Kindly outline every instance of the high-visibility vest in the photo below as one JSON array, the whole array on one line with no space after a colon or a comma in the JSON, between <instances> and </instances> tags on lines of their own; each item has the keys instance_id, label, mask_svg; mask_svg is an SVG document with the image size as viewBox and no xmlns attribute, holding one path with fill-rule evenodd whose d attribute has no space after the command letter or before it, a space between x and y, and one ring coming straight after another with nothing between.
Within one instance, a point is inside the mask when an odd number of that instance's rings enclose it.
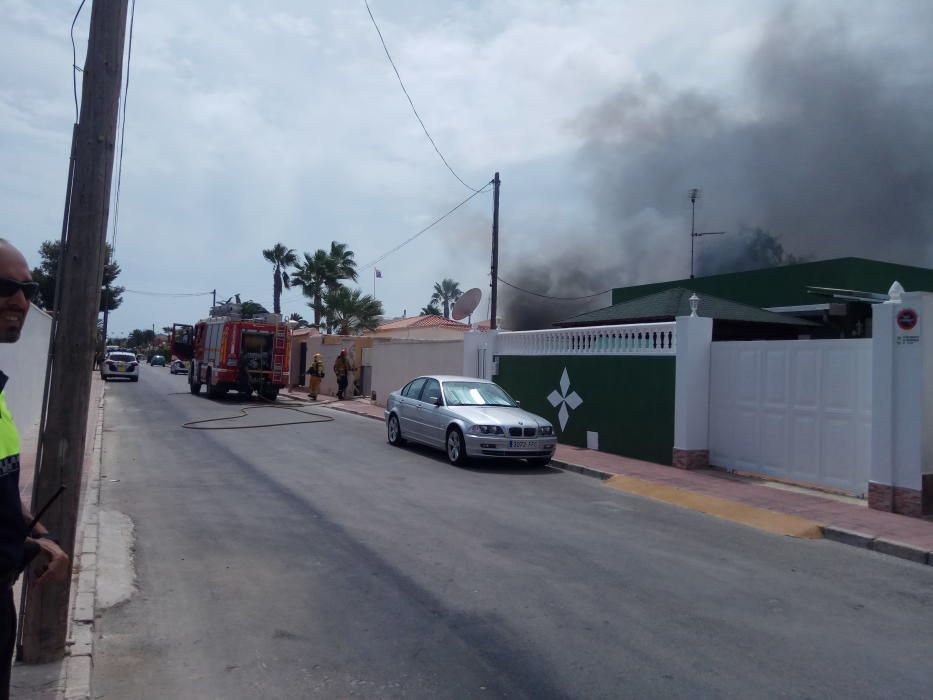
<instances>
[{"instance_id":1,"label":"high-visibility vest","mask_svg":"<svg viewBox=\"0 0 933 700\"><path fill-rule=\"evenodd\" d=\"M0 389L0 576L4 576L19 569L23 558L23 550L26 533L19 490L20 452L20 441L19 434L5 399L5 393ZM6 383L6 376L0 372L0 388Z\"/></svg>"}]
</instances>

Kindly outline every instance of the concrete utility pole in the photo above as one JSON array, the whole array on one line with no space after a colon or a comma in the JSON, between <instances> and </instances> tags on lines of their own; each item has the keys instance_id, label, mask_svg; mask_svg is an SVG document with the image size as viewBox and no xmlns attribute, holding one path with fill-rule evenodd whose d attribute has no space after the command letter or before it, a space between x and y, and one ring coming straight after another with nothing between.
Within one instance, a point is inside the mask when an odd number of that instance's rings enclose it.
<instances>
[{"instance_id":1,"label":"concrete utility pole","mask_svg":"<svg viewBox=\"0 0 933 700\"><path fill-rule=\"evenodd\" d=\"M490 317L490 329L493 330L497 329L497 298L498 276L498 243L499 203L500 181L499 172L496 172L493 181L494 185L493 212L492 243L491 278Z\"/></svg>"},{"instance_id":2,"label":"concrete utility pole","mask_svg":"<svg viewBox=\"0 0 933 700\"><path fill-rule=\"evenodd\" d=\"M105 257L105 246L119 102L122 77L127 0L93 0L86 62L83 74L82 101L78 130L72 203L70 208L67 247L61 251L61 295L48 400L48 412L43 433L42 457L35 479L34 502L43 505L64 483L68 488L42 519L45 526L60 537L63 548L73 560L91 381L90 360L95 348L96 330ZM70 575L66 582L29 588L23 636L22 659L29 663L45 663L64 657L70 590Z\"/></svg>"}]
</instances>

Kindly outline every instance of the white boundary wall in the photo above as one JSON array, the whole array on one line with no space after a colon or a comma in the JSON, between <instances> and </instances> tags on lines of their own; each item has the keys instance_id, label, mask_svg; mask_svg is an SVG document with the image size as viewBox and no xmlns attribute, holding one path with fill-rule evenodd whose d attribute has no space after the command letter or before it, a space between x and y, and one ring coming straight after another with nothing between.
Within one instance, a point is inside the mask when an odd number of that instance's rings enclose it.
<instances>
[{"instance_id":1,"label":"white boundary wall","mask_svg":"<svg viewBox=\"0 0 933 700\"><path fill-rule=\"evenodd\" d=\"M388 394L402 387L412 379L420 375L433 374L463 375L464 367L464 340L438 341L418 341L394 340L388 343L380 343L363 351L364 363L372 367L372 380L371 389L376 395L376 404L385 407Z\"/></svg>"},{"instance_id":2,"label":"white boundary wall","mask_svg":"<svg viewBox=\"0 0 933 700\"><path fill-rule=\"evenodd\" d=\"M780 478L829 486L862 496L867 490L871 460L872 410L872 340L842 340L712 342L710 369L709 457L712 465L770 475Z\"/></svg>"},{"instance_id":3,"label":"white boundary wall","mask_svg":"<svg viewBox=\"0 0 933 700\"><path fill-rule=\"evenodd\" d=\"M614 355L653 354L676 355L677 326L675 322L659 323L601 326L510 332L500 332L496 338L495 355Z\"/></svg>"}]
</instances>

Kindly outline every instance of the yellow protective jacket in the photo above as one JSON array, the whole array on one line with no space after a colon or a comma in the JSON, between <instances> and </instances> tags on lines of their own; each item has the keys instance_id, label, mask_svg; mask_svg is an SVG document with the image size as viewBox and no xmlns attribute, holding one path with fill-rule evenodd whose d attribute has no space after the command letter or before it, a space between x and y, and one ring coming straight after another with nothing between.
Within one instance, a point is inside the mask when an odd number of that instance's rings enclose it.
<instances>
[{"instance_id":1,"label":"yellow protective jacket","mask_svg":"<svg viewBox=\"0 0 933 700\"><path fill-rule=\"evenodd\" d=\"M23 516L19 490L20 458L20 445L19 434L7 405L3 389L9 377L0 372L0 576L7 576L19 570L23 562L26 525Z\"/></svg>"}]
</instances>

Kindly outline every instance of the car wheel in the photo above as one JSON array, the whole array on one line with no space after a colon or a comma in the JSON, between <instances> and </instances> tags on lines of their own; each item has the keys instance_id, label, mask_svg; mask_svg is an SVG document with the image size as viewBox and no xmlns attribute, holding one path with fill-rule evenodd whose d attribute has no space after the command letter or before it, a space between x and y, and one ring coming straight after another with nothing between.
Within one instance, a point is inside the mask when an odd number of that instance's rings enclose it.
<instances>
[{"instance_id":1,"label":"car wheel","mask_svg":"<svg viewBox=\"0 0 933 700\"><path fill-rule=\"evenodd\" d=\"M541 467L546 466L551 462L551 458L547 457L542 457L538 458L531 458L527 459L527 463L531 466Z\"/></svg>"},{"instance_id":2,"label":"car wheel","mask_svg":"<svg viewBox=\"0 0 933 700\"><path fill-rule=\"evenodd\" d=\"M402 437L398 419L396 415L392 414L389 418L387 424L387 435L389 443L394 446L400 446L406 443Z\"/></svg>"},{"instance_id":3,"label":"car wheel","mask_svg":"<svg viewBox=\"0 0 933 700\"><path fill-rule=\"evenodd\" d=\"M447 457L451 464L458 466L465 464L467 460L463 435L459 428L455 426L449 429L447 433L446 446Z\"/></svg>"}]
</instances>

